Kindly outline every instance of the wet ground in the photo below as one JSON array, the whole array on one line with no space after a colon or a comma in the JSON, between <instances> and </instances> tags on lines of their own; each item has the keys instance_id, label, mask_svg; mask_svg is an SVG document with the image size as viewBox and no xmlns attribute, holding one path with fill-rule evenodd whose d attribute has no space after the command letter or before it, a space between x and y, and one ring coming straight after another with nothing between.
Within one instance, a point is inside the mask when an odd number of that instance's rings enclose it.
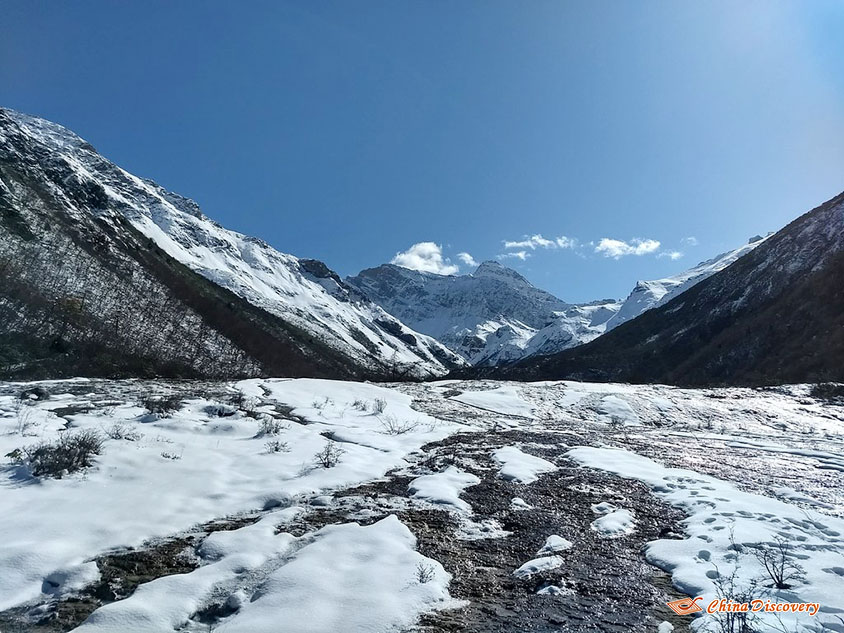
<instances>
[{"instance_id":1,"label":"wet ground","mask_svg":"<svg viewBox=\"0 0 844 633\"><path fill-rule=\"evenodd\" d=\"M679 531L680 513L656 501L641 484L574 466L561 456L568 446L559 442L559 435L513 431L487 436L475 434L458 435L425 447L426 459L419 465L436 471L453 464L480 477L482 483L467 488L461 496L474 510L473 523L492 519L507 535L486 537L461 526L461 519L443 510L412 508L396 512L417 536L420 552L441 562L453 576L450 592L454 597L468 602L463 608L435 613L424 618L418 630L484 633L522 631L652 631L660 622L674 619L677 632L687 628L663 603L678 597L669 586L663 573L644 562L640 551L647 541ZM532 447L523 449L559 465L561 469L527 485L502 480L488 455L499 446L517 444ZM618 538L602 538L589 526L596 517L591 505L607 501L632 509L637 518L637 530L631 535ZM552 533L572 541L574 547L559 554L563 562L559 568L520 579L512 572L534 557ZM406 492L409 479L399 477L344 493L351 497L363 496L362 507L396 506L396 497ZM559 596L536 593L549 586L561 588ZM512 498L522 498L530 509L514 509Z\"/></svg>"},{"instance_id":2,"label":"wet ground","mask_svg":"<svg viewBox=\"0 0 844 633\"><path fill-rule=\"evenodd\" d=\"M408 459L409 465L365 486L335 492L333 498L303 498L296 501L308 510L283 529L296 535L309 534L326 525L354 521L365 525L395 513L417 537L419 552L442 563L452 577L450 592L464 606L425 615L416 628L417 633L452 632L481 633L655 631L660 622L669 621L677 632L687 631L689 619L673 615L664 602L682 597L672 588L669 575L644 561L643 548L651 539L681 537L683 514L655 498L643 484L592 469L580 468L563 456L570 446L616 445L674 466L688 468L734 481L740 487L765 495L783 484L806 491L835 507L842 491L842 472L823 468L794 455L777 456L779 473L771 477L771 454L729 444L731 436L717 437L717 421L661 424L658 419L645 421L640 427L619 429L590 417L589 403L561 407L540 388L531 387L542 420L480 409L448 398L465 390L490 388L485 383L461 383L444 387L425 385L393 385L414 397L414 408L442 419L482 426L489 431L461 433L428 445ZM0 613L0 629L6 633L24 631L55 633L72 630L100 605L127 597L141 584L158 577L191 571L198 563L194 553L208 532L242 527L276 508L224 519L134 550L115 552L97 559L102 580L72 598ZM460 497L473 508L470 517L408 497L408 483L421 473L439 472L451 464L479 477L482 483L466 488ZM131 382L70 384L62 391L91 396L92 401L125 400L151 392L210 393L222 400L231 397L231 387L220 383ZM554 463L559 469L527 485L503 480L490 454L497 448L512 445ZM592 506L606 501L634 512L636 531L619 537L605 538L590 527L596 516ZM512 572L535 556L549 535L561 535L574 545L560 554L561 566L519 579ZM193 617L194 623L209 626L227 614L223 605L211 605ZM786 428L783 438L798 437L801 431ZM526 503L518 508L512 504L516 496Z\"/></svg>"}]
</instances>

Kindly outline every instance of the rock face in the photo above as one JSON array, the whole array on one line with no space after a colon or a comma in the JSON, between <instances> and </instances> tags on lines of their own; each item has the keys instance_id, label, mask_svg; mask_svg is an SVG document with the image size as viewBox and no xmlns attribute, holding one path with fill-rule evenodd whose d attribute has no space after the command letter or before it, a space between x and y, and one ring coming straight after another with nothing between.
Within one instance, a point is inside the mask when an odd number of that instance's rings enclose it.
<instances>
[{"instance_id":1,"label":"rock face","mask_svg":"<svg viewBox=\"0 0 844 633\"><path fill-rule=\"evenodd\" d=\"M323 263L278 252L263 241L229 231L204 216L194 202L126 172L98 154L91 145L58 124L0 108L0 374L5 376L118 375L221 376L263 374L349 378L429 377L442 374L464 361L432 338L416 333L350 287Z\"/></svg>"},{"instance_id":2,"label":"rock face","mask_svg":"<svg viewBox=\"0 0 844 633\"><path fill-rule=\"evenodd\" d=\"M394 316L414 329L434 337L474 365L492 365L511 362L533 353L545 353L581 343L597 336L603 331L603 325L617 308L617 302L578 305L568 304L547 292L535 287L517 272L494 261L486 261L470 275L449 276L412 270L389 264L365 270L346 281Z\"/></svg>"},{"instance_id":3,"label":"rock face","mask_svg":"<svg viewBox=\"0 0 844 633\"><path fill-rule=\"evenodd\" d=\"M839 195L789 224L730 265L663 304L618 327L587 345L542 358L528 359L500 373L519 379L567 378L701 385L724 384L762 384L832 380L844 381L844 231L844 194Z\"/></svg>"}]
</instances>

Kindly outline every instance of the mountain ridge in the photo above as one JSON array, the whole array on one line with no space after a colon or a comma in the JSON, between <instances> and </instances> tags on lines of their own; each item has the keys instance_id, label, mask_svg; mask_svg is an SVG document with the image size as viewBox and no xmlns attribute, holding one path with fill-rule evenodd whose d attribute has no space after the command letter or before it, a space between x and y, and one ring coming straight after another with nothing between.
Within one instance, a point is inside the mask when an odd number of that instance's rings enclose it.
<instances>
[{"instance_id":1,"label":"mountain ridge","mask_svg":"<svg viewBox=\"0 0 844 633\"><path fill-rule=\"evenodd\" d=\"M623 324L587 345L542 358L524 361L487 373L519 380L571 378L580 380L654 382L691 386L744 385L751 386L797 382L844 381L844 367L839 363L844 353L844 209L844 192L802 215L730 265L665 303Z\"/></svg>"},{"instance_id":2,"label":"mountain ridge","mask_svg":"<svg viewBox=\"0 0 844 633\"><path fill-rule=\"evenodd\" d=\"M49 363L54 372L69 349L85 358L89 344L111 357L108 336L118 336L140 356L155 348L159 357L145 371L193 375L219 374L211 347L230 349L239 362L235 375L250 375L268 370L281 375L312 375L346 377L431 377L463 362L457 356L429 337L414 332L354 291L324 264L278 252L262 240L229 231L204 216L195 202L133 175L96 153L92 145L56 123L0 108L0 227L8 234L0 251L8 281L0 291L6 318L0 361L10 372L25 375L27 363L38 363L56 347ZM161 304L186 315L184 324L168 321L164 328L183 344L209 348L186 354L154 332L165 318L147 305L148 332L132 331L131 303L147 306L143 299L122 297L136 281ZM101 279L64 273L62 260L50 261L49 248L58 249L85 270L97 270ZM38 340L27 359L26 345L15 345L15 339ZM228 305L237 315L215 316L219 304ZM14 264L22 258L39 264L33 271ZM68 300L76 306L74 315L56 307ZM231 323L245 317L255 332ZM103 371L125 371L118 365L106 363ZM85 367L85 362L74 362L76 371ZM103 318L120 324L105 327ZM146 344L132 345L132 336Z\"/></svg>"},{"instance_id":3,"label":"mountain ridge","mask_svg":"<svg viewBox=\"0 0 844 633\"><path fill-rule=\"evenodd\" d=\"M493 260L483 262L472 272L462 275L442 275L388 264L366 269L346 280L396 318L435 338L462 356L472 365L489 366L509 364L534 356L545 356L592 341L621 324L669 300L727 266L768 239L756 236L740 247L717 255L675 275L655 280L639 281L624 300L608 299L571 304L535 287L516 271Z\"/></svg>"}]
</instances>

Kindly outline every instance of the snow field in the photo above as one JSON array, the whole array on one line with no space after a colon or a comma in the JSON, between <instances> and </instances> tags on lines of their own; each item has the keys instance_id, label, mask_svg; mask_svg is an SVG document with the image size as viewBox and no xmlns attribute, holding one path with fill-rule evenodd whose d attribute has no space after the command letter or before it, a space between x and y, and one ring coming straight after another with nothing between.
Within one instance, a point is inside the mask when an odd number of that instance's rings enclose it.
<instances>
[{"instance_id":1,"label":"snow field","mask_svg":"<svg viewBox=\"0 0 844 633\"><path fill-rule=\"evenodd\" d=\"M238 383L247 395L260 394L270 402L282 403L313 423L285 422L276 439L287 444L288 451L268 453L264 445L271 438L259 436L260 423L244 414L217 418L206 411L216 403L199 398L189 401L170 417L157 419L129 401L109 409L68 415L74 430L104 430L119 422L139 435L137 441L107 440L94 468L59 479L30 480L21 468L7 467L0 471L0 540L0 610L44 597L44 590L60 596L96 579L98 570L92 558L114 549L139 546L149 539L174 535L215 518L297 503L328 490L352 486L378 477L404 463L404 457L426 443L444 438L457 427L410 409L410 396L372 385L321 380L269 380ZM58 394L27 409L29 426L22 437L18 431L20 423L13 397L0 398L0 455L18 448L58 437L67 422L49 411L85 399ZM414 422L412 430L397 436L385 433L378 415L353 408L356 400L385 403L383 413ZM313 458L329 441L322 433L334 434L335 445L343 450L336 467L319 468Z\"/></svg>"},{"instance_id":2,"label":"snow field","mask_svg":"<svg viewBox=\"0 0 844 633\"><path fill-rule=\"evenodd\" d=\"M651 563L671 572L674 585L682 592L694 597L703 596L703 605L717 597L716 579L735 573L741 587L748 588L756 581L761 581L755 590L760 598L770 598L776 601L818 603L821 611L815 618L806 614L760 614L762 631L785 625L789 631L813 630L822 622L838 631L835 614L844 613L844 575L841 564L844 559L844 520L812 513L777 499L744 492L728 482L688 470L665 467L652 460L621 449L579 447L569 450L566 456L586 467L601 469L628 478L636 479L650 486L654 494L689 514L683 523L687 537L681 540L657 540L647 544L646 557ZM789 589L776 589L753 551L776 543L777 538L785 539L789 546L788 559L802 567L806 577L793 580ZM695 621L701 627L705 618Z\"/></svg>"}]
</instances>

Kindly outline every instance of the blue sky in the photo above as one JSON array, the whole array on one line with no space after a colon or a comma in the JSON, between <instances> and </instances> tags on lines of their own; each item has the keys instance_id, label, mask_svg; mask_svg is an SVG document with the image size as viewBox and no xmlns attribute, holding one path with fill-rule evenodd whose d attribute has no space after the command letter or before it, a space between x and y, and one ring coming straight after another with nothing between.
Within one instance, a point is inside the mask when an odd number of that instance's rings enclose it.
<instances>
[{"instance_id":1,"label":"blue sky","mask_svg":"<svg viewBox=\"0 0 844 633\"><path fill-rule=\"evenodd\" d=\"M576 2L515 1L203 2L51 2L4 0L0 25L0 104L58 121L79 133L120 166L197 200L207 215L231 228L263 238L284 252L322 259L343 275L384 262L425 242L397 261L469 272L467 253L476 261L501 257L538 285L569 301L625 296L635 281L668 275L784 224L844 189L844 3L836 1Z\"/></svg>"}]
</instances>

